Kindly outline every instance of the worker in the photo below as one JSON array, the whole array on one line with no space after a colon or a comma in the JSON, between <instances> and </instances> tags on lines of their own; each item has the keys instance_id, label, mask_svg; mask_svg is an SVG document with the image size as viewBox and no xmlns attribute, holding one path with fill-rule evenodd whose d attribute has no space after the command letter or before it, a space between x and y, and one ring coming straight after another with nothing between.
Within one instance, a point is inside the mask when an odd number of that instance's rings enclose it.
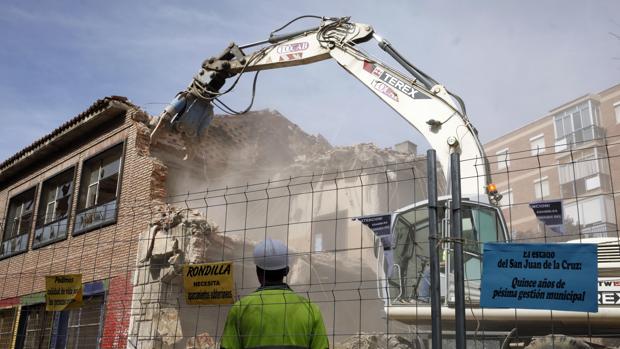
<instances>
[{"instance_id":1,"label":"worker","mask_svg":"<svg viewBox=\"0 0 620 349\"><path fill-rule=\"evenodd\" d=\"M254 261L256 265L256 273L261 286L255 291L236 302L231 308L227 317L221 341L220 349L286 348L328 349L329 345L321 312L317 305L292 291L284 281L289 272L289 255L287 246L280 240L267 239L257 244L254 250Z\"/></svg>"}]
</instances>

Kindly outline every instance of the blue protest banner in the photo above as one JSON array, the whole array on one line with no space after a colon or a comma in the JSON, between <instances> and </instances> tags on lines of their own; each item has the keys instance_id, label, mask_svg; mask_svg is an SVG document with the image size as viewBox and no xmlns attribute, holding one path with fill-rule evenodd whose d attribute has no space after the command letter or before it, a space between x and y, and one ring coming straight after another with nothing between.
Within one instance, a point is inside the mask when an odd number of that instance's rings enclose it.
<instances>
[{"instance_id":1,"label":"blue protest banner","mask_svg":"<svg viewBox=\"0 0 620 349\"><path fill-rule=\"evenodd\" d=\"M597 295L597 244L571 244L563 243L541 244L509 243L484 243L483 268L481 292L481 306L491 308L545 309L590 312L598 312Z\"/></svg>"}]
</instances>

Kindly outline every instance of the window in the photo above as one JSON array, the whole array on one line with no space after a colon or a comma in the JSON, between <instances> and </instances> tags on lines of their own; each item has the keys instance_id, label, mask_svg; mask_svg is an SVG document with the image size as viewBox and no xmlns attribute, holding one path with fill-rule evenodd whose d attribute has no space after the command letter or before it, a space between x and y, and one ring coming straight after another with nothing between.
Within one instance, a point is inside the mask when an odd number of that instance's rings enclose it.
<instances>
[{"instance_id":1,"label":"window","mask_svg":"<svg viewBox=\"0 0 620 349\"><path fill-rule=\"evenodd\" d=\"M318 252L323 251L323 234L321 233L318 233L314 234L314 247L313 251Z\"/></svg>"},{"instance_id":2,"label":"window","mask_svg":"<svg viewBox=\"0 0 620 349\"><path fill-rule=\"evenodd\" d=\"M67 234L69 213L71 206L71 200L73 189L73 182L75 169L72 168L44 182L41 193L39 202L38 215L36 223L35 235L32 246L34 248L65 238Z\"/></svg>"},{"instance_id":3,"label":"window","mask_svg":"<svg viewBox=\"0 0 620 349\"><path fill-rule=\"evenodd\" d=\"M399 214L394 223L393 237L393 255L394 255L392 272L388 279L390 287L390 296L393 302L401 302L419 298L424 298L428 297L428 289L425 282L421 282L424 269L424 261L428 260L429 256L429 249L427 244L429 233L428 206L422 205Z\"/></svg>"},{"instance_id":4,"label":"window","mask_svg":"<svg viewBox=\"0 0 620 349\"><path fill-rule=\"evenodd\" d=\"M2 256L9 256L26 250L28 246L28 239L32 224L35 190L37 188L32 188L10 199L9 208L7 215L0 254Z\"/></svg>"},{"instance_id":5,"label":"window","mask_svg":"<svg viewBox=\"0 0 620 349\"><path fill-rule=\"evenodd\" d=\"M76 215L74 233L79 233L105 225L116 222L117 198L120 186L119 174L120 174L123 146L120 144L84 162L82 172L78 205L78 212Z\"/></svg>"},{"instance_id":6,"label":"window","mask_svg":"<svg viewBox=\"0 0 620 349\"><path fill-rule=\"evenodd\" d=\"M554 116L554 121L556 145L560 146L564 143L568 145L578 145L582 142L604 137L604 130L597 126L600 124L598 103L592 100L588 100L574 107L565 110L559 113Z\"/></svg>"},{"instance_id":7,"label":"window","mask_svg":"<svg viewBox=\"0 0 620 349\"><path fill-rule=\"evenodd\" d=\"M593 176L595 177L587 178L585 181L585 190L587 191L597 189L601 187L601 185L600 176Z\"/></svg>"},{"instance_id":8,"label":"window","mask_svg":"<svg viewBox=\"0 0 620 349\"><path fill-rule=\"evenodd\" d=\"M494 209L490 209L483 206L471 205L463 205L462 218L462 227L464 243L463 249L467 252L482 254L483 243L492 242L500 242L504 240L503 232L501 228L501 222L498 217L497 213Z\"/></svg>"},{"instance_id":9,"label":"window","mask_svg":"<svg viewBox=\"0 0 620 349\"><path fill-rule=\"evenodd\" d=\"M8 309L0 310L0 348L10 348L12 344L13 332L16 311L15 308L10 308Z\"/></svg>"},{"instance_id":10,"label":"window","mask_svg":"<svg viewBox=\"0 0 620 349\"><path fill-rule=\"evenodd\" d=\"M26 349L53 348L74 349L83 349L98 348L98 344L101 337L101 324L103 324L104 294L96 294L89 296L85 295L83 305L78 308L57 312L45 311L45 303L22 307L15 348ZM4 310L0 314L0 345L4 344L2 337L3 333L13 328L12 322L9 315L6 316L6 326L4 320ZM11 345L2 345L2 348L9 348ZM7 340L12 339L12 330L10 334Z\"/></svg>"},{"instance_id":11,"label":"window","mask_svg":"<svg viewBox=\"0 0 620 349\"><path fill-rule=\"evenodd\" d=\"M508 149L506 148L496 153L497 169L503 169L508 167L510 163L509 155L508 153Z\"/></svg>"},{"instance_id":12,"label":"window","mask_svg":"<svg viewBox=\"0 0 620 349\"><path fill-rule=\"evenodd\" d=\"M502 197L500 201L500 207L504 209L509 207L510 205L514 205L514 201L512 189L510 189L510 190L499 193L503 196Z\"/></svg>"},{"instance_id":13,"label":"window","mask_svg":"<svg viewBox=\"0 0 620 349\"><path fill-rule=\"evenodd\" d=\"M17 335L16 348L27 349L31 349L48 348L49 346L51 336L52 324L54 313L45 311L45 304L39 304L31 306L22 307L20 323Z\"/></svg>"},{"instance_id":14,"label":"window","mask_svg":"<svg viewBox=\"0 0 620 349\"><path fill-rule=\"evenodd\" d=\"M56 348L77 349L81 349L96 348L100 334L104 301L104 295L95 295L84 299L84 302L82 307L62 312L55 324L56 331L58 335L54 338L55 342L52 347Z\"/></svg>"},{"instance_id":15,"label":"window","mask_svg":"<svg viewBox=\"0 0 620 349\"><path fill-rule=\"evenodd\" d=\"M616 123L620 123L620 101L613 103L613 105L615 114L616 122Z\"/></svg>"},{"instance_id":16,"label":"window","mask_svg":"<svg viewBox=\"0 0 620 349\"><path fill-rule=\"evenodd\" d=\"M556 134L556 139L564 138L572 133L595 124L591 110L590 101L586 101L572 108L563 111L556 115L554 118Z\"/></svg>"},{"instance_id":17,"label":"window","mask_svg":"<svg viewBox=\"0 0 620 349\"><path fill-rule=\"evenodd\" d=\"M536 199L539 199L548 198L550 194L549 191L549 182L548 177L544 177L540 179L535 181L534 182L534 190Z\"/></svg>"},{"instance_id":18,"label":"window","mask_svg":"<svg viewBox=\"0 0 620 349\"><path fill-rule=\"evenodd\" d=\"M530 138L530 143L531 155L534 156L545 152L545 144L544 135L542 134L537 136Z\"/></svg>"}]
</instances>

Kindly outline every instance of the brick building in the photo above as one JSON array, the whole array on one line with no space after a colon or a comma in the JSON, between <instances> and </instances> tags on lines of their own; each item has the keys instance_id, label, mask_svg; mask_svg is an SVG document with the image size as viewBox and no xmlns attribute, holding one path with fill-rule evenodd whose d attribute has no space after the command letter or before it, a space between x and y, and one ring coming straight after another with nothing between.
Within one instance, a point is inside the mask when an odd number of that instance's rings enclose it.
<instances>
[{"instance_id":1,"label":"brick building","mask_svg":"<svg viewBox=\"0 0 620 349\"><path fill-rule=\"evenodd\" d=\"M90 347L103 332L100 348L123 347L124 333L129 321L131 273L138 242L131 238L149 222L149 207L135 204L155 196L150 178L158 167L158 162L143 151L148 140L147 116L123 97L109 97L98 101L85 111L0 164L0 212L4 213L0 254L0 272L2 283L0 287L0 346L4 348L39 348L39 343L49 343L52 348ZM46 312L44 304L45 275L80 273L84 284L84 304L82 308L56 313ZM105 313L106 322L100 321Z\"/></svg>"},{"instance_id":2,"label":"brick building","mask_svg":"<svg viewBox=\"0 0 620 349\"><path fill-rule=\"evenodd\" d=\"M620 149L620 85L615 85L603 91L584 95L555 108L542 117L486 144L485 149L490 160L493 178L503 196L502 203L504 214L515 239L525 239L534 238L539 240L564 241L581 237L617 237L617 218L620 213L620 206L617 198L618 178L620 174L620 162L617 158ZM529 206L532 201L561 199L564 207L564 234L553 232L538 222Z\"/></svg>"}]
</instances>

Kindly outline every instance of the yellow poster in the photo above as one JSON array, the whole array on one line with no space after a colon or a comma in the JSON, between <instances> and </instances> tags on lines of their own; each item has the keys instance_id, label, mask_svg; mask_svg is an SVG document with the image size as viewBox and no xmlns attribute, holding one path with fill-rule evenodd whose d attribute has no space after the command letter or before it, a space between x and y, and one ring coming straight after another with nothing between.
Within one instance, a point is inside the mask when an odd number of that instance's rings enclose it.
<instances>
[{"instance_id":1,"label":"yellow poster","mask_svg":"<svg viewBox=\"0 0 620 349\"><path fill-rule=\"evenodd\" d=\"M46 276L46 311L61 311L67 309L81 307L83 299L82 278L82 274L69 274L65 275Z\"/></svg>"},{"instance_id":2,"label":"yellow poster","mask_svg":"<svg viewBox=\"0 0 620 349\"><path fill-rule=\"evenodd\" d=\"M187 304L198 305L221 304L234 304L234 289L233 266L232 262L218 262L220 263L198 264L184 265L183 270L183 278L185 298Z\"/></svg>"}]
</instances>

